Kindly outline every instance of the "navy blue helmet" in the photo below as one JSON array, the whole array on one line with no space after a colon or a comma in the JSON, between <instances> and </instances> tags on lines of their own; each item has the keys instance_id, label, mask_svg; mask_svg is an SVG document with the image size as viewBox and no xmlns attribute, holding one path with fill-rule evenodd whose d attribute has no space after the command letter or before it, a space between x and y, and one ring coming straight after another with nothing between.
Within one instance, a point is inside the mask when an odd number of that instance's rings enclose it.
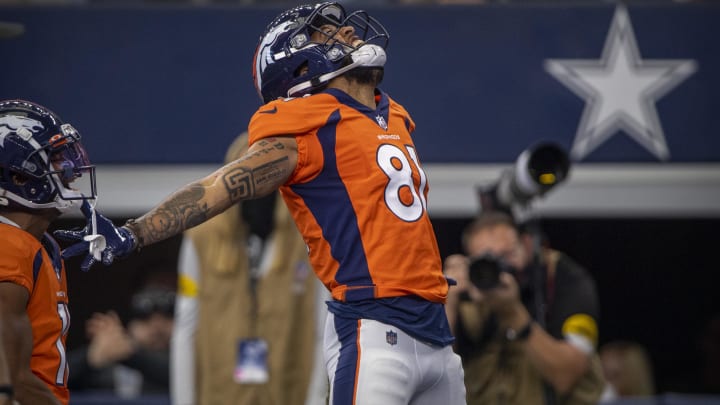
<instances>
[{"instance_id":1,"label":"navy blue helmet","mask_svg":"<svg viewBox=\"0 0 720 405\"><path fill-rule=\"evenodd\" d=\"M81 136L70 124L64 123L55 113L40 105L25 100L0 100L0 206L8 206L12 208L39 209L54 208L64 211L76 205L79 201L96 198L94 170L80 141ZM69 185L82 176L86 175L90 191L86 196Z\"/></svg>"},{"instance_id":2,"label":"navy blue helmet","mask_svg":"<svg viewBox=\"0 0 720 405\"><path fill-rule=\"evenodd\" d=\"M283 12L270 23L260 38L254 57L253 75L256 89L265 103L278 98L302 96L313 92L325 85L331 79L358 66L373 67L383 67L386 60L385 50L388 44L389 36L385 28L365 11L360 10L347 15L345 9L337 2L325 2L312 5L302 5ZM342 43L333 39L340 29L351 25L359 41L355 45ZM313 41L311 37L314 33L321 33L323 40Z\"/></svg>"}]
</instances>

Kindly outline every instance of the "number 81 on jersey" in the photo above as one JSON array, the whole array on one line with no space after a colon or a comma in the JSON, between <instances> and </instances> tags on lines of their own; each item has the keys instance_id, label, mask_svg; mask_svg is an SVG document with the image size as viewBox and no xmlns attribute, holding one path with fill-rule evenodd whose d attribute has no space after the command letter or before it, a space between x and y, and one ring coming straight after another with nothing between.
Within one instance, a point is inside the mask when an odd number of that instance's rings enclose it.
<instances>
[{"instance_id":1,"label":"number 81 on jersey","mask_svg":"<svg viewBox=\"0 0 720 405\"><path fill-rule=\"evenodd\" d=\"M412 222L418 220L427 209L427 203L424 191L427 183L426 175L420 166L414 147L406 145L407 156L400 147L389 144L384 144L377 149L377 163L389 180L384 192L386 206L401 220ZM416 168L420 179L420 186L416 189L413 179L413 168ZM410 159L413 163L411 166Z\"/></svg>"}]
</instances>

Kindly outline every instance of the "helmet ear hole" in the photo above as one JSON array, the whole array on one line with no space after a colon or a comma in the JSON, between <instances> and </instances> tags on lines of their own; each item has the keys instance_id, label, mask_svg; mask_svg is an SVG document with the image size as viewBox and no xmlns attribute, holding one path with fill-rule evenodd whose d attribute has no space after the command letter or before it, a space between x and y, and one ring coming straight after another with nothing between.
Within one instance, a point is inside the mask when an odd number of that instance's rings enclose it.
<instances>
[{"instance_id":1,"label":"helmet ear hole","mask_svg":"<svg viewBox=\"0 0 720 405\"><path fill-rule=\"evenodd\" d=\"M293 77L296 78L306 74L309 70L309 65L307 61L303 63L293 72Z\"/></svg>"},{"instance_id":2,"label":"helmet ear hole","mask_svg":"<svg viewBox=\"0 0 720 405\"><path fill-rule=\"evenodd\" d=\"M16 172L12 172L12 179L15 184L19 186L23 186L29 181L29 177L22 174Z\"/></svg>"}]
</instances>

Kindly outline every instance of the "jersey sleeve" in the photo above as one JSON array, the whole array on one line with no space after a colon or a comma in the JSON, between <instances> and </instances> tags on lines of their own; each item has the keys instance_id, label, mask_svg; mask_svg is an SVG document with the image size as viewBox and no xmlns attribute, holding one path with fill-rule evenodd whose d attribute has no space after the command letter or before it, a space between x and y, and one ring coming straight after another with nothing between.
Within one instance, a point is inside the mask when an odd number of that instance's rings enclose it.
<instances>
[{"instance_id":1,"label":"jersey sleeve","mask_svg":"<svg viewBox=\"0 0 720 405\"><path fill-rule=\"evenodd\" d=\"M250 145L261 139L277 136L298 136L310 133L324 124L323 119L328 115L324 113L328 105L328 95L315 95L307 97L284 99L279 99L263 105L252 117L248 128Z\"/></svg>"},{"instance_id":2,"label":"jersey sleeve","mask_svg":"<svg viewBox=\"0 0 720 405\"><path fill-rule=\"evenodd\" d=\"M13 228L3 227L4 229L0 230L0 281L5 282L9 282L23 286L28 290L28 293L32 292L33 286L33 270L36 256L40 253L40 244L34 239L21 233Z\"/></svg>"},{"instance_id":3,"label":"jersey sleeve","mask_svg":"<svg viewBox=\"0 0 720 405\"><path fill-rule=\"evenodd\" d=\"M277 136L294 136L296 140L298 149L297 166L285 184L304 183L314 178L320 171L324 162L322 150L316 135L316 130L324 125L336 107L331 104L331 96L324 94L319 94L307 97L288 99L278 99L263 106L252 117L248 128L250 145L259 140Z\"/></svg>"},{"instance_id":4,"label":"jersey sleeve","mask_svg":"<svg viewBox=\"0 0 720 405\"><path fill-rule=\"evenodd\" d=\"M317 138L313 136L300 136L296 138L298 149L298 159L296 167L286 184L293 184L304 183L315 178L322 169L324 162L324 158L321 146Z\"/></svg>"}]
</instances>

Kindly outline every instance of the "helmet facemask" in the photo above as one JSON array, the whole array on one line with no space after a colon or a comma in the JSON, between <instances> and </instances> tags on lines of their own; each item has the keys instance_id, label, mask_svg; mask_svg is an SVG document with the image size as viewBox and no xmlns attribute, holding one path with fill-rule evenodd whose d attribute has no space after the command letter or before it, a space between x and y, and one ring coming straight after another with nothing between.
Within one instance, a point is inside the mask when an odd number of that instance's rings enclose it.
<instances>
[{"instance_id":1,"label":"helmet facemask","mask_svg":"<svg viewBox=\"0 0 720 405\"><path fill-rule=\"evenodd\" d=\"M344 10L339 4L329 3L318 8L307 18L308 22L296 29L294 33L290 35L293 47L302 48L306 43L315 44L323 47L330 60L336 61L357 50L362 46L368 44L374 44L386 50L389 40L389 35L382 25L365 11L361 10L356 11L346 16ZM352 27L359 42L347 43L337 41L336 36L343 27ZM314 35L323 39L311 41L311 37L316 33L320 35ZM336 54L335 48L341 51L342 56ZM334 27L328 31L328 27Z\"/></svg>"},{"instance_id":2,"label":"helmet facemask","mask_svg":"<svg viewBox=\"0 0 720 405\"><path fill-rule=\"evenodd\" d=\"M80 142L81 137L77 130L69 124L62 124L61 133L51 137L50 142L46 147L46 151L52 170L45 174L53 184L58 192L57 198L66 201L72 201L96 198L95 167L91 165L86 151Z\"/></svg>"}]
</instances>

